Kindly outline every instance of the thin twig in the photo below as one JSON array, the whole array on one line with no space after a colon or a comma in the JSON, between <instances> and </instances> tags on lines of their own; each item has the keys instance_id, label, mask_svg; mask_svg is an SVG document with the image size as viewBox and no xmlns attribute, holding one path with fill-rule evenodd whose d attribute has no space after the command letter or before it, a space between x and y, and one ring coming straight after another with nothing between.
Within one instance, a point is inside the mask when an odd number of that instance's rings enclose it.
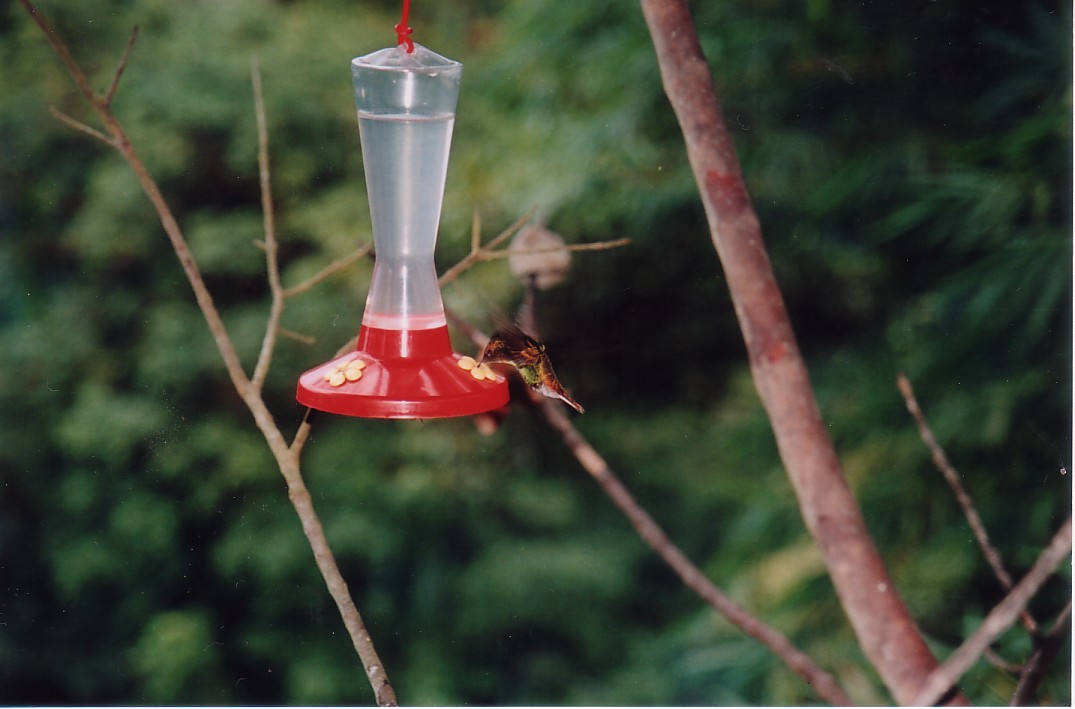
<instances>
[{"instance_id":1,"label":"thin twig","mask_svg":"<svg viewBox=\"0 0 1075 709\"><path fill-rule=\"evenodd\" d=\"M1012 579L1004 566L999 552L992 543L970 496L962 485L959 474L949 460L943 448L938 442L919 405L910 381L903 373L898 373L897 385L904 399L906 407L916 423L919 431L920 437L931 453L934 463L951 489L971 528L973 534L983 555L1006 593L1012 590ZM1037 624L1029 612L1023 610L1022 621L1030 635L1037 635Z\"/></svg>"},{"instance_id":2,"label":"thin twig","mask_svg":"<svg viewBox=\"0 0 1075 709\"><path fill-rule=\"evenodd\" d=\"M279 331L279 335L303 343L301 344L310 345L316 344L316 338L312 336L303 334L280 326Z\"/></svg>"},{"instance_id":3,"label":"thin twig","mask_svg":"<svg viewBox=\"0 0 1075 709\"><path fill-rule=\"evenodd\" d=\"M707 218L710 239L720 260L746 346L754 382L774 433L779 453L794 490L804 522L822 552L829 576L861 647L898 703L906 703L937 664L888 572L864 520L860 506L846 480L827 425L823 420L765 244L760 224L744 182L738 158L686 0L641 0L641 7L652 39L663 85L684 136L687 155ZM966 699L959 695L951 700L960 704Z\"/></svg>"},{"instance_id":4,"label":"thin twig","mask_svg":"<svg viewBox=\"0 0 1075 709\"><path fill-rule=\"evenodd\" d=\"M137 38L139 28L136 24L132 29L126 46L112 79L109 87L103 99L104 104L107 106L111 105L117 92L120 81Z\"/></svg>"},{"instance_id":5,"label":"thin twig","mask_svg":"<svg viewBox=\"0 0 1075 709\"><path fill-rule=\"evenodd\" d=\"M480 247L481 223L481 218L479 210L475 209L472 213L471 238L471 253L476 252Z\"/></svg>"},{"instance_id":6,"label":"thin twig","mask_svg":"<svg viewBox=\"0 0 1075 709\"><path fill-rule=\"evenodd\" d=\"M348 352L356 350L357 345L358 335L357 333L347 341L334 353L333 358L338 357Z\"/></svg>"},{"instance_id":7,"label":"thin twig","mask_svg":"<svg viewBox=\"0 0 1075 709\"><path fill-rule=\"evenodd\" d=\"M1072 520L1069 516L1039 556L1032 568L1002 601L989 612L980 627L957 648L944 663L929 675L909 704L918 706L928 706L937 702L977 660L988 646L1014 623L1025 606L1061 562L1068 558L1072 547Z\"/></svg>"},{"instance_id":8,"label":"thin twig","mask_svg":"<svg viewBox=\"0 0 1075 709\"><path fill-rule=\"evenodd\" d=\"M1046 635L1042 637L1037 647L1024 667L1017 686L1009 706L1025 706L1030 703L1048 668L1064 643L1070 636L1072 604L1070 599Z\"/></svg>"},{"instance_id":9,"label":"thin twig","mask_svg":"<svg viewBox=\"0 0 1075 709\"><path fill-rule=\"evenodd\" d=\"M983 652L982 656L989 664L1002 671L1014 675L1020 674L1024 670L1025 665L1014 663L1008 661L991 648L987 648Z\"/></svg>"},{"instance_id":10,"label":"thin twig","mask_svg":"<svg viewBox=\"0 0 1075 709\"><path fill-rule=\"evenodd\" d=\"M493 249L488 246L471 253L441 276L439 282L442 287L455 280L466 270L477 262L481 262L527 255L550 253L601 251L625 246L631 242L631 238L621 238L612 240L555 246L551 246L523 249L514 249L507 248Z\"/></svg>"},{"instance_id":11,"label":"thin twig","mask_svg":"<svg viewBox=\"0 0 1075 709\"><path fill-rule=\"evenodd\" d=\"M132 145L125 131L105 100L94 93L81 69L62 40L29 0L19 0L40 28L70 74L79 90L102 122L111 138L109 142L126 161L154 208L194 294L235 390L249 409L272 454L287 485L289 498L298 516L319 570L336 605L379 704L383 706L396 706L396 697L361 616L356 607L337 565L301 474L298 455L288 446L258 390L247 376L230 337L176 219L162 193Z\"/></svg>"},{"instance_id":12,"label":"thin twig","mask_svg":"<svg viewBox=\"0 0 1075 709\"><path fill-rule=\"evenodd\" d=\"M260 350L251 381L253 387L260 392L270 368L285 303L285 295L281 285L278 260L278 243L276 235L274 202L272 198L268 132L264 104L261 76L256 57L251 59L251 76L253 89L258 143L259 180L263 220L264 240L263 244L266 260L266 270L271 296L270 310Z\"/></svg>"},{"instance_id":13,"label":"thin twig","mask_svg":"<svg viewBox=\"0 0 1075 709\"><path fill-rule=\"evenodd\" d=\"M29 0L19 0L31 17L43 32L46 38L73 79L81 94L96 108L99 101L88 80L64 43L46 19Z\"/></svg>"},{"instance_id":14,"label":"thin twig","mask_svg":"<svg viewBox=\"0 0 1075 709\"><path fill-rule=\"evenodd\" d=\"M293 457L297 460L311 433L311 418L313 409L307 408L302 421L289 448Z\"/></svg>"},{"instance_id":15,"label":"thin twig","mask_svg":"<svg viewBox=\"0 0 1075 709\"><path fill-rule=\"evenodd\" d=\"M564 250L571 252L578 252L601 251L625 246L631 243L631 238L627 237L604 241L573 244L568 245L551 249L538 249L516 252L522 254L530 254L553 250L553 251Z\"/></svg>"},{"instance_id":16,"label":"thin twig","mask_svg":"<svg viewBox=\"0 0 1075 709\"><path fill-rule=\"evenodd\" d=\"M470 253L459 262L445 272L439 279L439 285L442 287L454 281L469 268L479 262L489 261L517 256L548 253L602 251L625 246L631 242L631 238L621 238L612 240L528 249L493 249L488 245Z\"/></svg>"},{"instance_id":17,"label":"thin twig","mask_svg":"<svg viewBox=\"0 0 1075 709\"><path fill-rule=\"evenodd\" d=\"M103 100L95 94L80 66L75 61L66 45L45 18L29 0L19 0L42 31L73 79L79 91L104 125L110 137L106 142L121 154L131 168L155 210L178 258L224 362L228 375L240 396L248 395L249 381L203 279L197 264L191 253L177 221L155 182L149 174L122 127Z\"/></svg>"},{"instance_id":18,"label":"thin twig","mask_svg":"<svg viewBox=\"0 0 1075 709\"><path fill-rule=\"evenodd\" d=\"M352 252L333 261L314 275L293 286L286 288L283 293L285 298L291 298L306 292L312 289L333 275L365 257L372 249L372 243L367 243Z\"/></svg>"},{"instance_id":19,"label":"thin twig","mask_svg":"<svg viewBox=\"0 0 1075 709\"><path fill-rule=\"evenodd\" d=\"M453 326L458 329L476 346L479 353L483 350L490 336L484 334L480 329L472 325L456 313L452 308L445 306L444 309L447 321Z\"/></svg>"},{"instance_id":20,"label":"thin twig","mask_svg":"<svg viewBox=\"0 0 1075 709\"><path fill-rule=\"evenodd\" d=\"M72 117L53 107L48 107L52 116L63 123L76 130L82 132L114 149L118 148L115 140L96 129Z\"/></svg>"},{"instance_id":21,"label":"thin twig","mask_svg":"<svg viewBox=\"0 0 1075 709\"><path fill-rule=\"evenodd\" d=\"M524 278L524 293L522 301L517 312L517 321L520 328L538 340L543 339L537 322L536 309L536 303L538 294L537 279L537 273L529 273Z\"/></svg>"},{"instance_id":22,"label":"thin twig","mask_svg":"<svg viewBox=\"0 0 1075 709\"><path fill-rule=\"evenodd\" d=\"M362 662L363 669L373 690L377 704L382 707L398 705L395 693L360 613L355 605L347 585L339 569L319 518L313 506L311 497L300 472L297 453L302 449L300 444L294 453L285 446L285 456L277 459L288 486L288 496L299 517L300 521L326 585L337 606L355 650ZM301 441L305 441L309 432L304 423L300 428ZM279 444L284 445L277 429Z\"/></svg>"},{"instance_id":23,"label":"thin twig","mask_svg":"<svg viewBox=\"0 0 1075 709\"><path fill-rule=\"evenodd\" d=\"M543 397L540 408L548 423L560 433L566 445L578 461L627 517L639 535L665 562L680 578L684 584L736 627L766 646L792 670L808 683L823 700L837 706L845 706L853 703L831 674L825 671L781 633L754 616L738 605L703 574L671 540L663 530L636 501L605 461L574 427L561 405Z\"/></svg>"},{"instance_id":24,"label":"thin twig","mask_svg":"<svg viewBox=\"0 0 1075 709\"><path fill-rule=\"evenodd\" d=\"M528 255L548 253L602 251L621 247L632 243L630 238L625 237L616 239L583 243L522 249L514 249L507 248L488 251L483 255L481 260L493 260L501 258L507 258L520 255Z\"/></svg>"},{"instance_id":25,"label":"thin twig","mask_svg":"<svg viewBox=\"0 0 1075 709\"><path fill-rule=\"evenodd\" d=\"M784 635L743 609L706 577L672 541L664 531L633 497L604 459L575 427L559 403L526 389L532 404L536 405L552 428L558 432L568 449L586 472L590 474L628 519L639 535L681 579L685 585L732 624L767 647L794 672L807 682L824 701L836 706L847 706L853 703L834 677L819 666ZM483 348L489 337L452 313L452 320L464 325L463 329L478 348Z\"/></svg>"},{"instance_id":26,"label":"thin twig","mask_svg":"<svg viewBox=\"0 0 1075 709\"><path fill-rule=\"evenodd\" d=\"M453 281L466 270L482 259L485 252L496 247L501 243L509 238L525 225L532 218L533 210L531 210L495 237L483 247L480 243L480 232L475 232L475 228L480 229L480 221L472 222L472 240L470 253L442 274L439 279L438 284L442 287Z\"/></svg>"}]
</instances>

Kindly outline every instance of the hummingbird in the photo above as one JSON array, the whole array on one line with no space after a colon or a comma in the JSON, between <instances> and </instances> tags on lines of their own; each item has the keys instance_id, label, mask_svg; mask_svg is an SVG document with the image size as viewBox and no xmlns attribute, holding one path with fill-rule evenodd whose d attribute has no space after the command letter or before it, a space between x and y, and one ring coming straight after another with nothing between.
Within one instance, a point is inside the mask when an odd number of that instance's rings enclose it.
<instances>
[{"instance_id":1,"label":"hummingbird","mask_svg":"<svg viewBox=\"0 0 1075 709\"><path fill-rule=\"evenodd\" d=\"M583 407L566 394L555 373L544 344L527 334L513 323L503 323L492 336L485 347L479 361L485 363L508 363L517 370L524 383L533 390L547 397L560 399L581 414L585 412Z\"/></svg>"}]
</instances>

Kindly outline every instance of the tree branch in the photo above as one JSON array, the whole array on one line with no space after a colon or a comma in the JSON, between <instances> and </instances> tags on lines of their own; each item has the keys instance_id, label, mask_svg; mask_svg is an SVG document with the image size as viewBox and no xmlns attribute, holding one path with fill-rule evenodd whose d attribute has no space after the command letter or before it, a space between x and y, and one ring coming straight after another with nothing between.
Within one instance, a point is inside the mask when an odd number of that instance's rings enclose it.
<instances>
[{"instance_id":1,"label":"tree branch","mask_svg":"<svg viewBox=\"0 0 1075 709\"><path fill-rule=\"evenodd\" d=\"M49 110L52 116L63 123L76 130L86 134L95 139L114 149L118 149L118 146L113 139L94 128L70 116L55 108L50 106Z\"/></svg>"},{"instance_id":2,"label":"tree branch","mask_svg":"<svg viewBox=\"0 0 1075 709\"><path fill-rule=\"evenodd\" d=\"M475 216L472 222L472 230L471 251L462 259L446 271L439 278L438 283L441 288L455 280L464 272L476 263L484 258L484 254L498 246L513 235L532 218L533 210L531 210L495 237L483 247L480 242L480 219Z\"/></svg>"},{"instance_id":3,"label":"tree branch","mask_svg":"<svg viewBox=\"0 0 1075 709\"><path fill-rule=\"evenodd\" d=\"M110 106L113 101L119 85L122 76L127 64L129 57L137 38L139 27L133 27L126 46L105 96L102 99L105 105Z\"/></svg>"},{"instance_id":4,"label":"tree branch","mask_svg":"<svg viewBox=\"0 0 1075 709\"><path fill-rule=\"evenodd\" d=\"M312 345L316 343L316 338L312 336L303 334L280 326L279 331L280 336L294 340L306 345Z\"/></svg>"},{"instance_id":5,"label":"tree branch","mask_svg":"<svg viewBox=\"0 0 1075 709\"><path fill-rule=\"evenodd\" d=\"M440 276L438 283L442 288L455 280L476 263L522 255L558 252L576 252L601 251L624 246L631 242L629 238L557 246L518 250L513 251L507 248L497 249L498 245L515 233L530 219L530 213L522 217L483 247L480 243L480 222L476 215L473 222L471 251L462 259Z\"/></svg>"},{"instance_id":6,"label":"tree branch","mask_svg":"<svg viewBox=\"0 0 1075 709\"><path fill-rule=\"evenodd\" d=\"M970 668L988 646L1014 623L1020 612L1052 573L1056 566L1069 556L1072 546L1072 522L1070 516L1061 526L1028 573L996 607L988 614L980 627L941 665L929 675L910 703L919 706L933 705Z\"/></svg>"},{"instance_id":7,"label":"tree branch","mask_svg":"<svg viewBox=\"0 0 1075 709\"><path fill-rule=\"evenodd\" d=\"M18 0L43 32L46 38L74 81L78 89L87 101L96 108L99 100L80 67L74 59L66 45L60 38L47 20L29 0Z\"/></svg>"},{"instance_id":8,"label":"tree branch","mask_svg":"<svg viewBox=\"0 0 1075 709\"><path fill-rule=\"evenodd\" d=\"M275 211L271 190L271 179L267 122L265 113L261 77L257 61L255 57L251 61L251 70L258 141L259 182L263 217L264 243L267 276L271 297L270 310L262 343L252 378L252 387L260 392L270 367L285 303L285 296L280 280L278 260L278 244L275 225Z\"/></svg>"},{"instance_id":9,"label":"tree branch","mask_svg":"<svg viewBox=\"0 0 1075 709\"><path fill-rule=\"evenodd\" d=\"M234 386L244 399L249 393L249 381L220 316L177 222L156 183L149 174L122 127L102 98L94 93L85 75L70 53L67 47L44 17L29 0L19 0L41 29L72 77L77 87L103 124L110 138L106 141L125 159L154 208L171 243L189 282Z\"/></svg>"},{"instance_id":10,"label":"tree branch","mask_svg":"<svg viewBox=\"0 0 1075 709\"><path fill-rule=\"evenodd\" d=\"M283 293L285 298L291 298L306 292L312 289L331 276L365 257L372 250L372 243L367 243L354 251L333 261L317 273L295 285L285 289Z\"/></svg>"},{"instance_id":11,"label":"tree branch","mask_svg":"<svg viewBox=\"0 0 1075 709\"><path fill-rule=\"evenodd\" d=\"M559 403L526 389L530 403L538 408L551 427L559 433L566 446L585 471L589 473L627 518L640 536L680 578L686 586L732 624L767 647L791 670L805 680L824 701L836 706L847 706L853 703L834 677L819 666L784 635L738 605L698 569L633 497L604 459L575 427ZM447 316L481 349L489 337L447 309Z\"/></svg>"},{"instance_id":12,"label":"tree branch","mask_svg":"<svg viewBox=\"0 0 1075 709\"><path fill-rule=\"evenodd\" d=\"M886 570L845 479L821 415L763 242L760 225L744 184L734 146L729 136L689 10L683 0L641 0L642 10L651 33L665 89L683 131L687 152L709 222L711 238L723 266L749 356L754 381L771 423L782 460L794 487L805 524L819 545L838 596L863 649L898 702L909 702L936 664Z\"/></svg>"},{"instance_id":13,"label":"tree branch","mask_svg":"<svg viewBox=\"0 0 1075 709\"><path fill-rule=\"evenodd\" d=\"M824 670L780 632L746 611L705 576L671 540L664 531L637 502L606 462L573 425L561 405L552 400L540 396L539 407L549 425L559 433L576 459L627 517L639 535L681 579L683 583L732 624L767 647L790 669L806 681L823 700L835 706L845 706L854 704L832 675Z\"/></svg>"},{"instance_id":14,"label":"tree branch","mask_svg":"<svg viewBox=\"0 0 1075 709\"><path fill-rule=\"evenodd\" d=\"M52 27L29 0L19 0L41 29L74 80L76 85L105 127L110 139L106 141L125 159L155 209L190 285L235 389L250 411L270 450L288 487L289 497L298 516L320 572L335 602L379 704L383 706L396 706L396 697L368 633L337 565L301 474L298 455L301 445L291 451L260 394L259 386L248 378L179 225L155 181L145 167L108 103L110 96L99 97L92 91L84 74ZM301 427L295 442L303 441L308 433ZM267 230L267 254L275 247L268 241L271 230ZM263 174L263 188L267 179L267 169ZM125 65L125 54L119 72Z\"/></svg>"},{"instance_id":15,"label":"tree branch","mask_svg":"<svg viewBox=\"0 0 1075 709\"><path fill-rule=\"evenodd\" d=\"M287 455L277 459L288 486L289 498L298 515L326 585L337 606L355 650L360 659L379 706L390 707L398 705L395 693L369 633L340 572L324 531L300 472L297 453L301 446L297 447L294 454L285 446ZM304 421L295 442L304 441L308 433L308 423ZM284 445L280 436L278 445Z\"/></svg>"},{"instance_id":16,"label":"tree branch","mask_svg":"<svg viewBox=\"0 0 1075 709\"><path fill-rule=\"evenodd\" d=\"M1022 671L1016 690L1011 699L1010 706L1024 706L1030 703L1047 669L1064 643L1070 636L1072 603L1070 599L1049 631L1040 641Z\"/></svg>"},{"instance_id":17,"label":"tree branch","mask_svg":"<svg viewBox=\"0 0 1075 709\"><path fill-rule=\"evenodd\" d=\"M1002 657L991 648L987 648L983 653L983 658L990 664L1002 671L1014 675L1018 675L1023 672L1025 665L1011 662Z\"/></svg>"},{"instance_id":18,"label":"tree branch","mask_svg":"<svg viewBox=\"0 0 1075 709\"><path fill-rule=\"evenodd\" d=\"M311 421L313 409L307 408L302 421L296 432L295 436L289 447L292 456L297 459L299 458L301 451L308 439L311 431Z\"/></svg>"},{"instance_id":19,"label":"tree branch","mask_svg":"<svg viewBox=\"0 0 1075 709\"><path fill-rule=\"evenodd\" d=\"M954 494L970 526L974 536L982 553L1006 593L1012 590L1012 579L1003 564L999 552L992 543L970 496L960 482L959 475L948 459L942 447L937 440L916 399L912 385L904 374L900 373L897 378L897 384L909 412L916 422L921 439L930 451L935 464ZM1022 620L1028 632L1032 635L1037 635L1037 623L1025 609L1022 614Z\"/></svg>"}]
</instances>

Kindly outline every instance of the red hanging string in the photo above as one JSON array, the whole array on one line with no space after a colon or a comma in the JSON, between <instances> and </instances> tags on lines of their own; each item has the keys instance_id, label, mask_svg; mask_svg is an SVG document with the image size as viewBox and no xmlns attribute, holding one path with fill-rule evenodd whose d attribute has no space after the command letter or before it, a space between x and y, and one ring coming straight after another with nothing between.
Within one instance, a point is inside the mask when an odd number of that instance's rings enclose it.
<instances>
[{"instance_id":1,"label":"red hanging string","mask_svg":"<svg viewBox=\"0 0 1075 709\"><path fill-rule=\"evenodd\" d=\"M402 0L402 8L401 21L394 26L397 34L397 45L405 45L405 50L408 54L414 52L414 43L410 37L413 30L409 25L410 0Z\"/></svg>"}]
</instances>

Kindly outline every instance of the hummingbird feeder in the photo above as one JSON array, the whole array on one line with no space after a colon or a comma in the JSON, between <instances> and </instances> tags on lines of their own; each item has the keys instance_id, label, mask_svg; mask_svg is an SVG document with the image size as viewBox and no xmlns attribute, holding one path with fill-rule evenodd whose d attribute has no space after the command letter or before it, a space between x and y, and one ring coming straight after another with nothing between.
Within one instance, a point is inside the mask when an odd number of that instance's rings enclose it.
<instances>
[{"instance_id":1,"label":"hummingbird feeder","mask_svg":"<svg viewBox=\"0 0 1075 709\"><path fill-rule=\"evenodd\" d=\"M467 416L494 409L508 403L507 378L452 351L433 257L441 208L462 65L411 41L404 17L398 46L353 59L351 67L376 255L370 288L359 331L356 350L319 365L300 376L296 396L298 402L315 409L357 417L405 419Z\"/></svg>"}]
</instances>

